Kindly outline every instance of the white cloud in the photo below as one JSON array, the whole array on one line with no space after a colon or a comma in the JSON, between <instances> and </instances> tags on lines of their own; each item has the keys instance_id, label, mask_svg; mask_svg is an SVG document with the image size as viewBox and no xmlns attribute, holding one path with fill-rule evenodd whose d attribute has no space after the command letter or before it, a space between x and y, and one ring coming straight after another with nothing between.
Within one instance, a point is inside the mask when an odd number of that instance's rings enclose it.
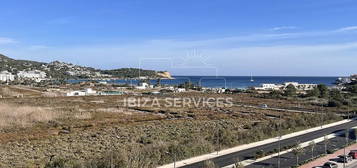
<instances>
[{"instance_id":1,"label":"white cloud","mask_svg":"<svg viewBox=\"0 0 357 168\"><path fill-rule=\"evenodd\" d=\"M275 27L270 29L271 31L275 31L288 30L296 29L299 27L291 26L281 26L279 27Z\"/></svg>"},{"instance_id":2,"label":"white cloud","mask_svg":"<svg viewBox=\"0 0 357 168\"><path fill-rule=\"evenodd\" d=\"M0 38L0 44L10 44L17 43L17 41L11 38L1 37Z\"/></svg>"},{"instance_id":3,"label":"white cloud","mask_svg":"<svg viewBox=\"0 0 357 168\"><path fill-rule=\"evenodd\" d=\"M337 30L339 32L353 31L356 31L357 30L357 26L350 26L348 27L344 27Z\"/></svg>"}]
</instances>

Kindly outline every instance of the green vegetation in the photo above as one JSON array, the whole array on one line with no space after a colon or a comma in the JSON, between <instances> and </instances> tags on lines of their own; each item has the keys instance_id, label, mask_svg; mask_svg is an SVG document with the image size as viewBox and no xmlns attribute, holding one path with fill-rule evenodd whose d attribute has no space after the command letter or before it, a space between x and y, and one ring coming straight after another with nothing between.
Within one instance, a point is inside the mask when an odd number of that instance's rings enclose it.
<instances>
[{"instance_id":1,"label":"green vegetation","mask_svg":"<svg viewBox=\"0 0 357 168\"><path fill-rule=\"evenodd\" d=\"M178 88L185 88L187 90L191 89L194 90L201 90L202 87L201 86L200 87L198 83L186 82L183 83L178 85Z\"/></svg>"},{"instance_id":2,"label":"green vegetation","mask_svg":"<svg viewBox=\"0 0 357 168\"><path fill-rule=\"evenodd\" d=\"M33 61L22 60L18 60L12 59L1 54L0 55L0 71L2 71L6 70L10 72L16 73L19 71L21 71L30 68L36 69L40 69L42 65L46 64L45 63Z\"/></svg>"},{"instance_id":3,"label":"green vegetation","mask_svg":"<svg viewBox=\"0 0 357 168\"><path fill-rule=\"evenodd\" d=\"M296 146L293 148L292 153L295 155L296 159L296 166L299 166L299 157L303 152L304 154L304 147L303 149L300 145L300 142L296 142Z\"/></svg>"},{"instance_id":4,"label":"green vegetation","mask_svg":"<svg viewBox=\"0 0 357 168\"><path fill-rule=\"evenodd\" d=\"M145 76L146 77L153 78L157 78L157 72L153 70L146 70L135 68L120 68L122 69L106 70L102 70L101 73L109 75L112 75L113 77L122 78L137 78L141 76L141 77Z\"/></svg>"},{"instance_id":5,"label":"green vegetation","mask_svg":"<svg viewBox=\"0 0 357 168\"><path fill-rule=\"evenodd\" d=\"M323 84L319 84L317 87L307 92L307 97L314 97L323 98L327 98L329 94L329 91L327 86Z\"/></svg>"},{"instance_id":6,"label":"green vegetation","mask_svg":"<svg viewBox=\"0 0 357 168\"><path fill-rule=\"evenodd\" d=\"M323 105L329 107L336 107L342 109L347 109L347 105L352 111L356 108L352 108L357 105L357 84L348 84L346 85L344 90L335 89L329 89L326 85L322 84L317 85L314 89L313 89L306 92L306 94L302 93L298 93L296 88L292 85L287 86L287 87L283 92L274 90L267 94L264 94L259 97L274 99L291 99L291 98L295 99L300 98L300 99L315 100L321 105Z\"/></svg>"},{"instance_id":7,"label":"green vegetation","mask_svg":"<svg viewBox=\"0 0 357 168\"><path fill-rule=\"evenodd\" d=\"M346 91L348 91L354 94L357 94L357 84L353 84L351 85L347 85L346 87Z\"/></svg>"},{"instance_id":8,"label":"green vegetation","mask_svg":"<svg viewBox=\"0 0 357 168\"><path fill-rule=\"evenodd\" d=\"M286 88L284 92L284 95L290 97L295 96L297 94L297 90L294 85L290 84L286 87Z\"/></svg>"},{"instance_id":9,"label":"green vegetation","mask_svg":"<svg viewBox=\"0 0 357 168\"><path fill-rule=\"evenodd\" d=\"M111 167L136 168L144 168L155 167L167 163L173 162L174 159L173 154L175 154L177 160L179 160L211 152L222 147L222 149L235 146L242 144L250 143L268 138L277 136L279 128L276 122L273 121L257 123L247 126L251 128L245 131L237 130L232 124L235 120L225 120L223 121L211 121L201 128L196 128L201 131L187 132L175 132L175 134L182 134L182 136L175 136L175 139L167 140L170 137L164 137L161 134L160 140L149 136L143 136L138 139L137 142L119 150L108 151L98 158L94 158L88 161L83 161L59 158L47 163L46 168L54 168L53 164L58 166L56 168L79 166L78 168L91 166L101 168ZM305 114L301 115L297 115L293 118L287 120L280 125L284 133L289 133L310 127L314 127L318 125L316 121L320 116L318 115ZM329 123L338 119L338 117L333 115L325 116ZM260 151L255 157L261 157L272 152ZM285 149L292 148L290 147L285 147ZM67 164L72 164L72 166Z\"/></svg>"}]
</instances>

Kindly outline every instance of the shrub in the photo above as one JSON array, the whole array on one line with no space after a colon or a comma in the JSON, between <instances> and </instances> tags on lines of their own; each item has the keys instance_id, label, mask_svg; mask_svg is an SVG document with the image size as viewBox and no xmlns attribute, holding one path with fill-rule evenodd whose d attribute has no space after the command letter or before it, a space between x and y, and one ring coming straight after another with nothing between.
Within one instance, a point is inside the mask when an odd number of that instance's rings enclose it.
<instances>
[{"instance_id":1,"label":"shrub","mask_svg":"<svg viewBox=\"0 0 357 168\"><path fill-rule=\"evenodd\" d=\"M331 100L328 102L328 106L331 107L341 107L343 105L342 102L341 102L337 100Z\"/></svg>"},{"instance_id":2,"label":"shrub","mask_svg":"<svg viewBox=\"0 0 357 168\"><path fill-rule=\"evenodd\" d=\"M216 166L214 162L210 160L206 161L205 160L203 168L216 168Z\"/></svg>"}]
</instances>

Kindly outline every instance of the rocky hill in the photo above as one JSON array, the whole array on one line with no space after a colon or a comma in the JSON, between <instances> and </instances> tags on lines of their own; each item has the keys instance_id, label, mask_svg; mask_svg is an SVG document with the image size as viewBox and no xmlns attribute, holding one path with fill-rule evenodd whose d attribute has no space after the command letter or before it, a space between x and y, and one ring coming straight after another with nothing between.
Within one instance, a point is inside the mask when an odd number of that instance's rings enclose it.
<instances>
[{"instance_id":1,"label":"rocky hill","mask_svg":"<svg viewBox=\"0 0 357 168\"><path fill-rule=\"evenodd\" d=\"M169 79L173 79L173 78L170 72L166 71L160 71L156 74L162 77L163 78Z\"/></svg>"},{"instance_id":2,"label":"rocky hill","mask_svg":"<svg viewBox=\"0 0 357 168\"><path fill-rule=\"evenodd\" d=\"M16 60L5 56L1 54L0 55L0 71L7 70L14 73L15 72L25 70L30 68L31 69L42 69L43 66L47 64L45 63L33 61L21 60Z\"/></svg>"},{"instance_id":3,"label":"rocky hill","mask_svg":"<svg viewBox=\"0 0 357 168\"><path fill-rule=\"evenodd\" d=\"M100 78L136 78L140 76L150 78L171 78L171 76L168 77L167 74L169 72L165 72L150 70L146 70L134 68L124 68L109 70L103 70L97 69L90 67L81 66L63 62L56 61L49 63L38 62L34 61L22 60L16 60L8 57L4 55L0 54L0 71L4 71L6 70L16 75L18 71L24 71L37 70L45 72L49 78L62 79L77 79Z\"/></svg>"}]
</instances>

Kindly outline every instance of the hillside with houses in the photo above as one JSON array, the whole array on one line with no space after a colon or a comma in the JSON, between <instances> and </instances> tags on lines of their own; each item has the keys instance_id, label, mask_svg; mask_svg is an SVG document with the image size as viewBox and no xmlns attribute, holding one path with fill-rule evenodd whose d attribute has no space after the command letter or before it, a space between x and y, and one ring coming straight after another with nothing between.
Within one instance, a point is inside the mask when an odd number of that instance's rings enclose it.
<instances>
[{"instance_id":1,"label":"hillside with houses","mask_svg":"<svg viewBox=\"0 0 357 168\"><path fill-rule=\"evenodd\" d=\"M117 78L140 78L138 77L147 78L171 78L171 75L167 72L158 71L150 70L146 70L135 68L124 68L109 70L105 70L97 69L90 67L81 66L63 62L57 61L52 62L48 63L32 61L24 60L18 60L10 58L4 55L0 54L0 82L8 82L16 80L28 80L38 82L45 80L52 79L60 80L73 79L94 79Z\"/></svg>"}]
</instances>

